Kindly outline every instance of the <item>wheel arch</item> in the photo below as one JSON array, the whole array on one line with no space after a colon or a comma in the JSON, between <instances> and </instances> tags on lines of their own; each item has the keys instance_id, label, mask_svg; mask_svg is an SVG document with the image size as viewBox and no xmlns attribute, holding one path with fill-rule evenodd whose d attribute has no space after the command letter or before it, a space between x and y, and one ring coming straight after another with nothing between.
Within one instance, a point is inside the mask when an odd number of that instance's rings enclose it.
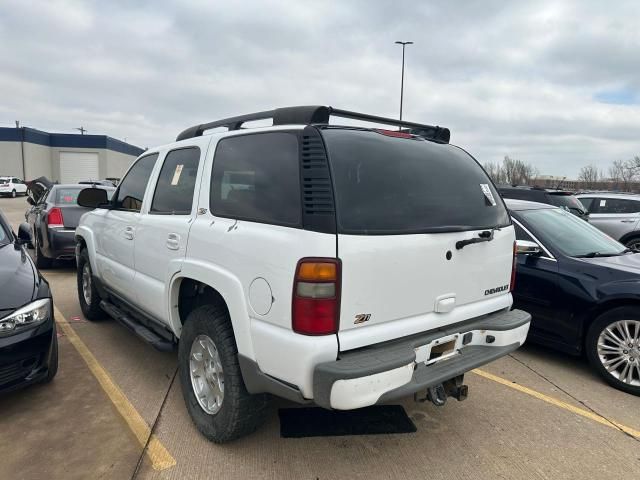
<instances>
[{"instance_id":1,"label":"wheel arch","mask_svg":"<svg viewBox=\"0 0 640 480\"><path fill-rule=\"evenodd\" d=\"M625 245L626 245L626 243L633 239L640 239L640 231L633 231L622 236L619 240L619 242Z\"/></svg>"},{"instance_id":2,"label":"wheel arch","mask_svg":"<svg viewBox=\"0 0 640 480\"><path fill-rule=\"evenodd\" d=\"M640 298L628 297L622 297L608 300L599 304L584 317L582 324L582 328L580 342L581 349L584 351L588 332L591 326L596 319L603 314L616 308L623 307L636 307L640 308Z\"/></svg>"},{"instance_id":3,"label":"wheel arch","mask_svg":"<svg viewBox=\"0 0 640 480\"><path fill-rule=\"evenodd\" d=\"M176 337L180 337L182 326L188 315L193 309L205 304L218 304L223 306L228 312L239 353L248 358L255 359L250 331L250 319L241 282L228 272L212 265L204 265L199 262L185 262L182 269L174 275L170 282L168 293L169 305L169 319L170 325Z\"/></svg>"}]
</instances>

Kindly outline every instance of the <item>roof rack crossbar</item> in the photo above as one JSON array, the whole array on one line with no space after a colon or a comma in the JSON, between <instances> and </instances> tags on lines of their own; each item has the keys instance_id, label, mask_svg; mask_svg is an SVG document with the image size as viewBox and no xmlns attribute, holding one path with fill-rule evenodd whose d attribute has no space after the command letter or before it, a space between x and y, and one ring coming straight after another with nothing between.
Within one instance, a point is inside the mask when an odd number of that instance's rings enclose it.
<instances>
[{"instance_id":1,"label":"roof rack crossbar","mask_svg":"<svg viewBox=\"0 0 640 480\"><path fill-rule=\"evenodd\" d=\"M187 139L202 135L204 131L223 126L229 130L236 130L241 129L243 124L251 121L273 118L273 125L304 124L328 124L330 116L345 118L386 125L392 125L408 129L410 133L438 141L448 143L450 139L450 130L446 128L367 114L349 111L326 106L297 106L281 108L228 118L204 124L196 125L185 130L178 135L176 141Z\"/></svg>"}]
</instances>

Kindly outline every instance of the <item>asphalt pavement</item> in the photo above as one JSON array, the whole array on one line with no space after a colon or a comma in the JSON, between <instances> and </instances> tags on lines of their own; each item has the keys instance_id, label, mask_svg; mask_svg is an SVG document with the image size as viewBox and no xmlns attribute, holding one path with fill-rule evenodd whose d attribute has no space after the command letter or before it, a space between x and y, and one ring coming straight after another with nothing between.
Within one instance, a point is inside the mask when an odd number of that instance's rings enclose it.
<instances>
[{"instance_id":1,"label":"asphalt pavement","mask_svg":"<svg viewBox=\"0 0 640 480\"><path fill-rule=\"evenodd\" d=\"M158 352L112 320L91 322L84 320L77 299L75 263L59 261L43 273L53 290L59 327L60 369L55 381L0 397L0 443L3 448L0 479L91 479L95 478L220 479L353 479L402 478L459 479L532 478L538 479L633 478L640 477L640 398L607 387L590 369L586 361L530 344L466 377L470 396L464 403L451 400L442 408L408 399L400 402L417 427L417 433L293 439L280 438L278 408L296 406L285 401L273 399L265 425L255 434L223 446L210 443L196 431L184 406L176 373L177 354ZM28 206L24 198L0 199L0 208L17 229Z\"/></svg>"}]
</instances>

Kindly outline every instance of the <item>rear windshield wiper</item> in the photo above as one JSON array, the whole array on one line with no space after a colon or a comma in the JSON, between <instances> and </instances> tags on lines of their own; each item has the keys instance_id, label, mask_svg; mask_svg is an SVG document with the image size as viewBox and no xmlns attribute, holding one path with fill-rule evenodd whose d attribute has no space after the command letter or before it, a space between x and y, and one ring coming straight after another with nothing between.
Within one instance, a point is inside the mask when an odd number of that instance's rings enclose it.
<instances>
[{"instance_id":1,"label":"rear windshield wiper","mask_svg":"<svg viewBox=\"0 0 640 480\"><path fill-rule=\"evenodd\" d=\"M490 230L483 231L478 234L478 237L474 238L457 241L455 245L457 250L461 249L468 245L484 242L488 242L493 240L494 236L494 232L500 228L495 227Z\"/></svg>"}]
</instances>

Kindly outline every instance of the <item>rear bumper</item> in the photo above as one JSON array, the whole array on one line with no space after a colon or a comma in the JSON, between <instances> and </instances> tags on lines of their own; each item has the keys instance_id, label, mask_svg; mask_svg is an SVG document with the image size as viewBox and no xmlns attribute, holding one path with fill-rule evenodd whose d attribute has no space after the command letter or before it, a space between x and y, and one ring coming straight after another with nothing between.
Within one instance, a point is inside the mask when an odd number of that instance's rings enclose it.
<instances>
[{"instance_id":1,"label":"rear bumper","mask_svg":"<svg viewBox=\"0 0 640 480\"><path fill-rule=\"evenodd\" d=\"M48 231L48 247L43 252L48 258L59 259L59 258L70 259L75 258L75 248L76 244L75 237L75 229L49 228Z\"/></svg>"},{"instance_id":2,"label":"rear bumper","mask_svg":"<svg viewBox=\"0 0 640 480\"><path fill-rule=\"evenodd\" d=\"M339 360L316 365L313 380L313 401L321 407L343 410L359 408L407 396L455 377L503 356L515 350L524 343L529 329L531 317L528 313L519 310L503 311L474 319L474 320L342 354ZM469 339L451 357L427 365L422 357L426 346L439 339L455 335Z\"/></svg>"}]
</instances>

